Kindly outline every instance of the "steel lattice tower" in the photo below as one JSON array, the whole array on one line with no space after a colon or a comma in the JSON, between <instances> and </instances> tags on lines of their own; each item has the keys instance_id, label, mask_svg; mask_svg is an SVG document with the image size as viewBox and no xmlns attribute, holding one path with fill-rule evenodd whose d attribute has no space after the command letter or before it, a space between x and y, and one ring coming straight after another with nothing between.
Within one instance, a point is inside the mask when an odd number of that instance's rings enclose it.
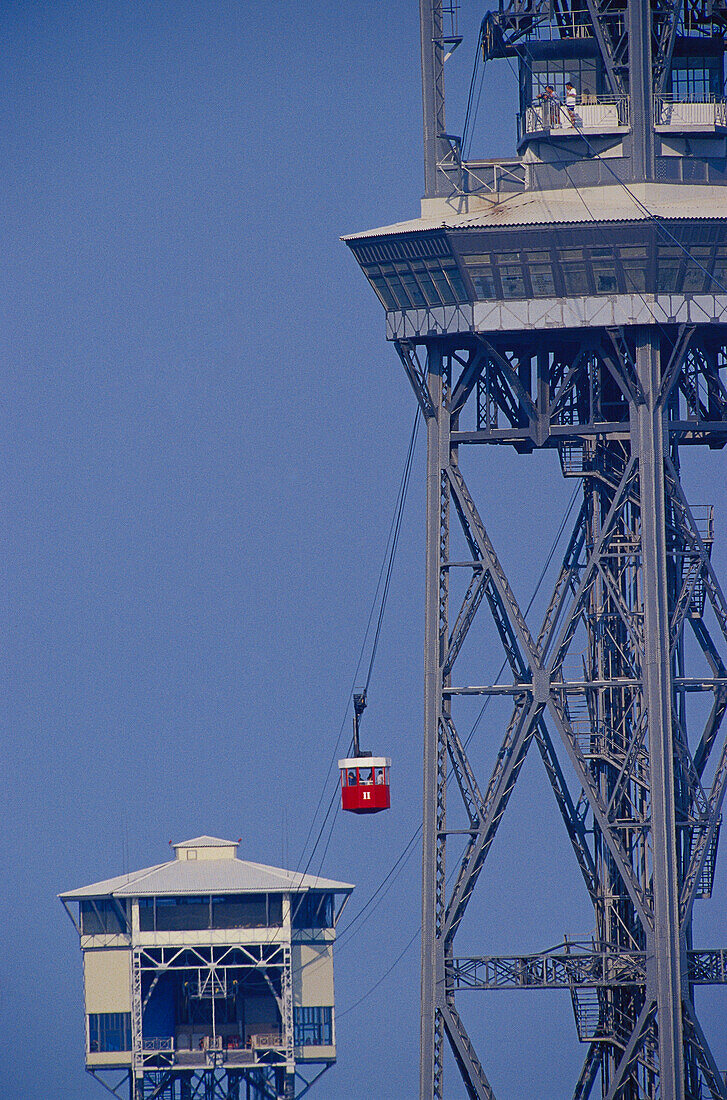
<instances>
[{"instance_id":1,"label":"steel lattice tower","mask_svg":"<svg viewBox=\"0 0 727 1100\"><path fill-rule=\"evenodd\" d=\"M597 1093L607 1100L726 1100L727 1088L694 1010L695 986L727 981L727 950L693 945L693 902L711 894L727 768L722 722L727 704L727 603L712 565L713 511L691 507L680 482L680 450L687 445L721 449L727 441L727 112L723 98L726 7L722 0L505 0L483 20L480 43L485 58L512 58L520 70L519 156L508 161L463 161L460 140L446 133L444 59L459 43L454 10L438 0L421 0L425 189L421 219L346 238L387 312L387 334L401 358L427 424L427 464L421 1098L442 1098L445 1036L470 1097L489 1100L494 1093L455 1005L460 989L568 988L585 1057L579 1080L561 1093L582 1100ZM537 955L457 957L454 940L476 886L486 888L486 860L527 754L539 753L595 914L592 938ZM536 627L525 620L470 487L485 445L557 450L563 474L583 483L580 508L545 616ZM477 777L457 716L465 697L509 697L511 720L491 734L489 771ZM477 618L490 615L511 671L501 684L465 683L457 676ZM575 71L581 84L575 118L536 95L550 81L559 92ZM466 829L451 827L454 795L461 795Z\"/></svg>"}]
</instances>

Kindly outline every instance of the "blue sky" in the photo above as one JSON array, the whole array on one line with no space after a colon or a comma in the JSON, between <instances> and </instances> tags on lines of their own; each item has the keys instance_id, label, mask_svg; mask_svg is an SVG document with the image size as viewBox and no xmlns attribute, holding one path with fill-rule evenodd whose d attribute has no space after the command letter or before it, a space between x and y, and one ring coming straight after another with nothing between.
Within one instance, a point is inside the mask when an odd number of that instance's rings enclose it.
<instances>
[{"instance_id":1,"label":"blue sky","mask_svg":"<svg viewBox=\"0 0 727 1100\"><path fill-rule=\"evenodd\" d=\"M55 893L166 858L169 843L204 833L241 838L243 858L297 866L322 792L328 805L330 776L404 461L415 403L394 352L385 342L382 310L339 236L416 215L422 186L418 11L415 2L282 5L206 0L35 3L4 1L3 10L2 214L3 512L7 637L4 964L0 1093L30 1100L90 1100L103 1092L83 1071L83 1015L78 942ZM368 820L338 814L310 868L358 884L347 917L363 907L412 835L420 820L421 662L423 607L423 452L420 444L362 741L393 758L393 809ZM380 1100L414 1096L418 1073L418 946L414 944L380 985L375 985L418 930L420 854L416 846L384 900L341 941L336 963L339 1063L315 1090L320 1100L375 1095ZM459 938L461 952L533 951L591 928L591 914L535 759L527 764L491 858L493 880L510 884L485 893ZM573 1081L581 1061L568 996L482 997L462 1009L498 1095L561 1099L560 1074ZM480 500L519 597L526 603L541 565L534 530L548 549L570 495L553 455L483 454ZM473 153L513 154L515 101L508 67L487 77ZM711 455L689 466L719 506L715 561L725 575L723 457ZM451 130L460 128L475 43L471 37L451 61ZM702 997L704 1022L718 1052L727 1046L720 993ZM473 751L483 769L500 728L494 719ZM704 920L704 945L721 944L719 918ZM468 2L462 11L465 30L474 31L483 12ZM500 653L484 650L483 676L496 674ZM450 1066L448 1096L461 1094Z\"/></svg>"}]
</instances>

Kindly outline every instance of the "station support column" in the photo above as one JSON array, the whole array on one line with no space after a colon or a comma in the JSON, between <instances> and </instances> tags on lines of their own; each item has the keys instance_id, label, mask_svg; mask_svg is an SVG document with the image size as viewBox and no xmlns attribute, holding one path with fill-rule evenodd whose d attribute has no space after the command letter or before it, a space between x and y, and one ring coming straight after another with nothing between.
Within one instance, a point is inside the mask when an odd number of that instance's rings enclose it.
<instances>
[{"instance_id":1,"label":"station support column","mask_svg":"<svg viewBox=\"0 0 727 1100\"><path fill-rule=\"evenodd\" d=\"M659 395L661 380L658 334L653 327L642 326L636 332L636 370L642 393L642 402L632 406L632 438L638 449L640 499L644 625L643 692L648 721L650 772L652 856L653 927L647 934L647 999L656 1003L659 1044L660 1095L666 1100L685 1100L682 1004L683 960L680 930L675 798L674 743L672 720L672 675L667 573L665 463L667 419Z\"/></svg>"},{"instance_id":2,"label":"station support column","mask_svg":"<svg viewBox=\"0 0 727 1100\"><path fill-rule=\"evenodd\" d=\"M444 911L445 845L443 831L445 827L446 767L444 733L442 724L443 686L443 632L447 619L447 571L441 567L448 552L449 491L442 473L448 466L450 442L450 416L445 401L445 373L441 349L431 345L428 354L428 384L434 412L427 420L426 576L424 660L425 672L424 718L423 857L420 1083L420 1100L442 1100L443 1025L439 1007L444 994L444 958L441 932Z\"/></svg>"}]
</instances>

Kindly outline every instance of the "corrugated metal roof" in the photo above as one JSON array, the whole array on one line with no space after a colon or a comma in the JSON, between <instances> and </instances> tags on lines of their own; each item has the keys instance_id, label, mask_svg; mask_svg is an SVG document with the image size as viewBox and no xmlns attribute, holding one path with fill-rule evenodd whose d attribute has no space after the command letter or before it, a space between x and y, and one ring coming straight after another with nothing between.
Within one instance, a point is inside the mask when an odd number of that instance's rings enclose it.
<instances>
[{"instance_id":1,"label":"corrugated metal roof","mask_svg":"<svg viewBox=\"0 0 727 1100\"><path fill-rule=\"evenodd\" d=\"M446 200L440 200L441 211L431 202L432 215L341 237L343 241L350 242L383 236L439 230L488 229L534 225L558 224L567 225L593 222L642 221L652 216L671 220L714 219L727 218L727 186L688 184L631 184L628 190L615 183L606 186L515 194L467 213L459 213Z\"/></svg>"},{"instance_id":2,"label":"corrugated metal roof","mask_svg":"<svg viewBox=\"0 0 727 1100\"><path fill-rule=\"evenodd\" d=\"M173 860L124 875L118 876L58 895L64 900L79 900L84 898L110 896L121 897L152 897L157 896L268 892L301 892L311 889L320 889L349 893L354 885L233 858L228 859ZM222 842L225 846L233 842Z\"/></svg>"}]
</instances>

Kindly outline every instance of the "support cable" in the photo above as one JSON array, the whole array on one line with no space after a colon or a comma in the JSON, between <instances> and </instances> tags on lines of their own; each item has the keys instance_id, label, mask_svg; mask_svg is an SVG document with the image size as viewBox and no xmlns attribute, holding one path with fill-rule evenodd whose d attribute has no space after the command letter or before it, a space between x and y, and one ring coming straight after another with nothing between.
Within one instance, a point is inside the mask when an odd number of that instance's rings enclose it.
<instances>
[{"instance_id":1,"label":"support cable","mask_svg":"<svg viewBox=\"0 0 727 1100\"><path fill-rule=\"evenodd\" d=\"M351 933L358 922L365 923L373 914L398 878L412 853L413 847L423 831L420 824L408 842L374 892L365 904L351 919L337 935L337 950L340 950L341 943L349 944L357 937ZM573 492L525 612L527 616L537 596L564 532L578 496L579 486L575 485ZM421 931L421 924L415 934L391 966L370 990L344 1012L352 1011L375 990L394 968L409 948ZM492 698L488 695L475 721L465 742L465 747L471 742ZM505 661L496 675L496 680L501 675L507 662ZM360 931L360 927L356 931L356 936Z\"/></svg>"},{"instance_id":2,"label":"support cable","mask_svg":"<svg viewBox=\"0 0 727 1100\"><path fill-rule=\"evenodd\" d=\"M483 61L479 89L475 95L475 90L479 67L482 32L480 29L473 69L470 84L461 141L461 149L463 159L469 154L469 148L465 149L469 130L469 142L470 148L475 127L484 80L485 66Z\"/></svg>"},{"instance_id":3,"label":"support cable","mask_svg":"<svg viewBox=\"0 0 727 1100\"><path fill-rule=\"evenodd\" d=\"M687 247L670 232L659 216L655 215L634 193L625 181L621 180L609 163L593 145L580 127L574 124L575 129L587 147L591 156L604 166L618 184L622 187L637 206L665 237L682 251L686 257L714 283L723 293L727 294L727 290L720 280L710 273L692 254ZM538 87L542 86L542 80L533 69L521 48L514 46L515 51L525 67L537 83ZM579 189L568 172L566 161L560 160L571 183L592 218L596 221L584 200ZM510 58L505 57L512 72L519 79L519 75Z\"/></svg>"},{"instance_id":4,"label":"support cable","mask_svg":"<svg viewBox=\"0 0 727 1100\"><path fill-rule=\"evenodd\" d=\"M367 635L373 614L383 572L386 565L386 574L383 587L378 617L363 695L365 699L369 687L385 613L395 557L398 548L403 514L406 502L419 425L419 410L417 406L405 466L400 485L394 516L390 530L386 553L379 576L379 580L367 627ZM319 875L331 840L336 817L334 813L319 864ZM327 820L338 794L336 786L326 816ZM320 840L320 833L311 854L311 859ZM360 664L360 658L354 679L354 687ZM326 826L324 818L322 829ZM362 654L366 639L365 634Z\"/></svg>"},{"instance_id":5,"label":"support cable","mask_svg":"<svg viewBox=\"0 0 727 1100\"><path fill-rule=\"evenodd\" d=\"M417 406L404 468L400 483L393 517L390 526L385 551L376 586L357 663L348 697L349 701L356 686L376 608L379 602L379 612L366 679L366 690L370 683L386 605L396 552L399 542L403 512L406 501L419 425L419 411ZM325 797L330 775L336 761L341 740L346 725L349 705L348 701L327 768L321 791L301 853L299 864L303 860ZM338 786L336 785L303 873L307 873L338 795Z\"/></svg>"}]
</instances>

